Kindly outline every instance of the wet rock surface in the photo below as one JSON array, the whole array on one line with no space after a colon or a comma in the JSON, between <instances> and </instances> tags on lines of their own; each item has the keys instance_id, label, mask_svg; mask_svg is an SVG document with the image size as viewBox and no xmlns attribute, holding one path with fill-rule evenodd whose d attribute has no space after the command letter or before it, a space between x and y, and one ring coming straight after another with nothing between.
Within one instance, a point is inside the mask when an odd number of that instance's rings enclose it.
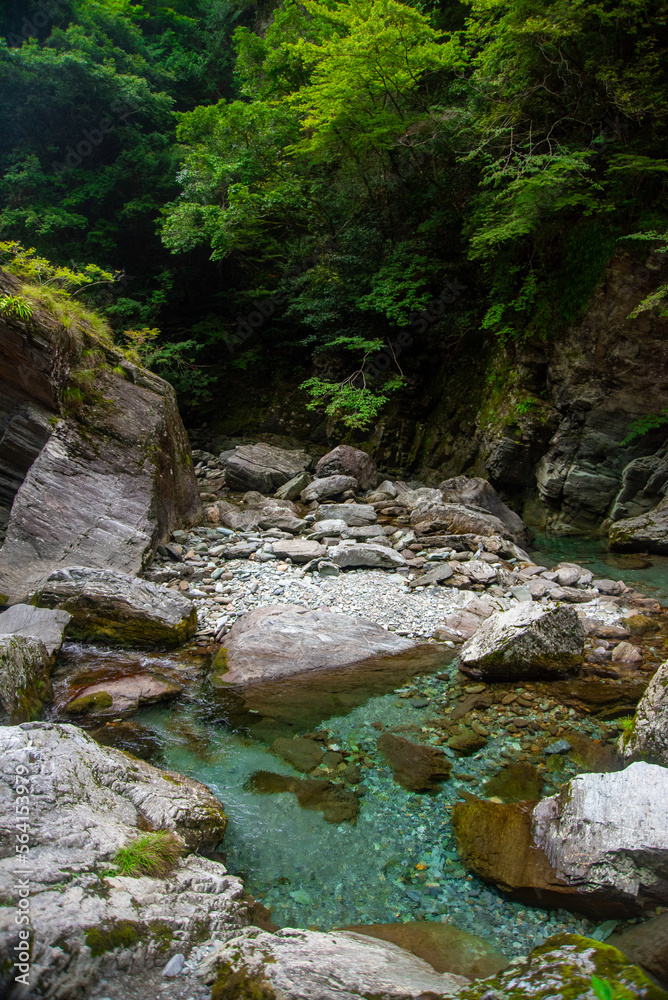
<instances>
[{"instance_id":1,"label":"wet rock surface","mask_svg":"<svg viewBox=\"0 0 668 1000\"><path fill-rule=\"evenodd\" d=\"M52 693L50 678L51 659L46 648L40 639L18 635L14 636L0 635L0 722L24 722L36 717L51 699Z\"/></svg>"},{"instance_id":2,"label":"wet rock surface","mask_svg":"<svg viewBox=\"0 0 668 1000\"><path fill-rule=\"evenodd\" d=\"M378 748L391 767L396 781L410 791L422 791L436 787L440 782L449 778L453 763L448 760L442 750L436 748L413 743L403 737L384 732L378 739Z\"/></svg>"}]
</instances>

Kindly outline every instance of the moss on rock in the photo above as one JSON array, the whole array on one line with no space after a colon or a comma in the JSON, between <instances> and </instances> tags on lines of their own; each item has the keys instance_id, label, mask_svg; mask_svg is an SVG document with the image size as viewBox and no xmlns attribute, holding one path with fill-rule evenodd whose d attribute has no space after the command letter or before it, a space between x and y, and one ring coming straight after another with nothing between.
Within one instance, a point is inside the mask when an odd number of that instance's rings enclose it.
<instances>
[{"instance_id":1,"label":"moss on rock","mask_svg":"<svg viewBox=\"0 0 668 1000\"><path fill-rule=\"evenodd\" d=\"M70 702L65 708L66 713L72 715L83 715L92 712L111 707L113 703L113 697L106 691L97 691L97 692L77 698Z\"/></svg>"}]
</instances>

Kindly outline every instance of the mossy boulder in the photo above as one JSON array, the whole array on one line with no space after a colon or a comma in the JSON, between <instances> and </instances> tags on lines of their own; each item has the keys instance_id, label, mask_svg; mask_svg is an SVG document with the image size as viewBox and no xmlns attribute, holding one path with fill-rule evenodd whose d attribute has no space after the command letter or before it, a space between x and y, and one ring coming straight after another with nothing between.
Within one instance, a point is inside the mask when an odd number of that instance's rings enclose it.
<instances>
[{"instance_id":1,"label":"mossy boulder","mask_svg":"<svg viewBox=\"0 0 668 1000\"><path fill-rule=\"evenodd\" d=\"M28 721L38 716L47 702L51 700L53 694L50 679L51 657L40 639L17 635L0 635L0 720L16 723Z\"/></svg>"},{"instance_id":2,"label":"mossy boulder","mask_svg":"<svg viewBox=\"0 0 668 1000\"><path fill-rule=\"evenodd\" d=\"M33 603L41 607L65 609L72 617L66 633L70 636L82 640L138 647L175 646L186 642L197 629L197 611L191 601L178 592L173 591L164 586L115 571L72 566L53 573L33 598Z\"/></svg>"},{"instance_id":3,"label":"mossy boulder","mask_svg":"<svg viewBox=\"0 0 668 1000\"><path fill-rule=\"evenodd\" d=\"M624 954L610 945L576 935L563 934L551 938L531 952L528 957L513 963L511 967L492 978L476 983L459 993L458 1000L520 1000L594 1000L595 996L592 986L592 976L608 981L617 1000L668 1000L668 993L650 981L640 968L630 963Z\"/></svg>"},{"instance_id":4,"label":"mossy boulder","mask_svg":"<svg viewBox=\"0 0 668 1000\"><path fill-rule=\"evenodd\" d=\"M112 696L105 689L88 694L86 694L69 702L65 708L66 714L75 716L89 714L94 714L106 708L111 708L113 701Z\"/></svg>"}]
</instances>

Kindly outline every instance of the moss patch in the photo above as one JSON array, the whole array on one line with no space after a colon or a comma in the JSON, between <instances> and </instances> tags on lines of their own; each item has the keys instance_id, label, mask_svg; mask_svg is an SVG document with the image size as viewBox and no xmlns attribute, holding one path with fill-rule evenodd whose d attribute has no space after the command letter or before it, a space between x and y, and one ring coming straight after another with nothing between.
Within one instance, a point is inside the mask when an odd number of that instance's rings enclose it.
<instances>
[{"instance_id":1,"label":"moss patch","mask_svg":"<svg viewBox=\"0 0 668 1000\"><path fill-rule=\"evenodd\" d=\"M242 969L237 971L232 970L228 962L219 971L211 992L211 1000L277 1000L276 995L270 983L260 976L249 974L247 970Z\"/></svg>"},{"instance_id":2,"label":"moss patch","mask_svg":"<svg viewBox=\"0 0 668 1000\"><path fill-rule=\"evenodd\" d=\"M113 703L113 697L106 691L99 691L94 693L77 698L70 702L65 708L65 712L70 715L82 715L88 713L97 711L111 707Z\"/></svg>"}]
</instances>

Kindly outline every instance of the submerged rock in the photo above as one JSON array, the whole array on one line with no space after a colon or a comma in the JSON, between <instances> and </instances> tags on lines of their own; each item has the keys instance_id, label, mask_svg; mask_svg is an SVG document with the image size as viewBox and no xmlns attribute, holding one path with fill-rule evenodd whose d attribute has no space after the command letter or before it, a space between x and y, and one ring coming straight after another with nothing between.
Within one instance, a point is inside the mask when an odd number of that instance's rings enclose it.
<instances>
[{"instance_id":1,"label":"submerged rock","mask_svg":"<svg viewBox=\"0 0 668 1000\"><path fill-rule=\"evenodd\" d=\"M321 746L315 740L302 737L292 739L280 737L271 744L271 750L298 770L304 772L309 772L315 769L322 762L325 752Z\"/></svg>"},{"instance_id":2,"label":"submerged rock","mask_svg":"<svg viewBox=\"0 0 668 1000\"><path fill-rule=\"evenodd\" d=\"M422 791L438 787L438 784L450 776L452 765L442 750L435 747L419 744L391 733L383 733L378 740L378 748L387 761L393 772L395 780L409 791Z\"/></svg>"},{"instance_id":3,"label":"submerged rock","mask_svg":"<svg viewBox=\"0 0 668 1000\"><path fill-rule=\"evenodd\" d=\"M305 809L322 812L324 818L328 823L337 824L345 822L355 823L359 813L359 797L357 793L339 784L327 780L298 778L267 771L257 771L252 774L244 785L245 789L261 794L273 794L287 792L295 794L299 805Z\"/></svg>"},{"instance_id":4,"label":"submerged rock","mask_svg":"<svg viewBox=\"0 0 668 1000\"><path fill-rule=\"evenodd\" d=\"M607 981L613 991L611 995L627 996L643 1000L668 1000L668 994L649 980L642 970L631 964L621 952L607 944L576 935L564 934L550 938L532 951L528 957L514 961L510 968L493 977L472 985L459 994L460 1000L586 1000L593 999L592 977Z\"/></svg>"},{"instance_id":5,"label":"submerged rock","mask_svg":"<svg viewBox=\"0 0 668 1000\"><path fill-rule=\"evenodd\" d=\"M339 445L325 455L318 461L315 472L317 477L322 478L338 474L354 477L362 490L367 490L375 486L378 478L375 464L369 455L365 452L348 445Z\"/></svg>"},{"instance_id":6,"label":"submerged rock","mask_svg":"<svg viewBox=\"0 0 668 1000\"><path fill-rule=\"evenodd\" d=\"M105 681L87 687L65 706L64 713L71 716L122 717L133 714L141 706L153 704L173 698L183 691L183 686L172 681L147 674L137 674L115 680Z\"/></svg>"},{"instance_id":7,"label":"submerged rock","mask_svg":"<svg viewBox=\"0 0 668 1000\"><path fill-rule=\"evenodd\" d=\"M288 928L269 934L257 928L247 928L213 953L208 960L203 979L213 984L212 1000L248 995L263 1000L330 1000L359 1000L364 997L386 1000L413 1000L423 993L443 998L455 996L467 980L459 976L438 973L423 960L392 944L349 932L322 933Z\"/></svg>"},{"instance_id":8,"label":"submerged rock","mask_svg":"<svg viewBox=\"0 0 668 1000\"><path fill-rule=\"evenodd\" d=\"M648 761L668 767L668 660L656 671L636 709L636 713L631 725L621 736L619 750L625 758L641 757Z\"/></svg>"},{"instance_id":9,"label":"submerged rock","mask_svg":"<svg viewBox=\"0 0 668 1000\"><path fill-rule=\"evenodd\" d=\"M263 494L270 494L305 471L309 463L309 457L303 450L288 450L262 443L237 446L232 453L226 455L224 459L225 476L229 489L241 491L255 490Z\"/></svg>"},{"instance_id":10,"label":"submerged rock","mask_svg":"<svg viewBox=\"0 0 668 1000\"><path fill-rule=\"evenodd\" d=\"M61 648L65 629L69 622L71 617L68 612L61 610L54 610L35 607L31 605L18 604L11 607L0 615L0 635L8 634L25 636L39 639L45 646L50 657Z\"/></svg>"},{"instance_id":11,"label":"submerged rock","mask_svg":"<svg viewBox=\"0 0 668 1000\"><path fill-rule=\"evenodd\" d=\"M46 648L40 639L18 635L14 636L0 635L0 722L8 720L13 723L25 722L37 716L53 694L50 678L51 658Z\"/></svg>"},{"instance_id":12,"label":"submerged rock","mask_svg":"<svg viewBox=\"0 0 668 1000\"><path fill-rule=\"evenodd\" d=\"M349 926L341 929L390 942L408 951L427 962L439 973L450 973L472 979L484 978L494 975L508 966L509 960L481 938L462 930L451 924L434 921L418 921L414 922Z\"/></svg>"},{"instance_id":13,"label":"submerged rock","mask_svg":"<svg viewBox=\"0 0 668 1000\"><path fill-rule=\"evenodd\" d=\"M342 667L361 662L375 655L400 653L414 648L415 644L379 627L373 622L323 610L312 610L296 605L274 605L259 608L246 614L234 624L226 638L225 646L215 657L214 668L219 678L227 684L244 684L275 679L324 668Z\"/></svg>"},{"instance_id":14,"label":"submerged rock","mask_svg":"<svg viewBox=\"0 0 668 1000\"><path fill-rule=\"evenodd\" d=\"M558 676L576 671L582 665L584 653L584 629L576 612L570 608L523 603L508 611L494 614L484 621L471 640L462 648L461 665L463 670L486 678L503 679Z\"/></svg>"},{"instance_id":15,"label":"submerged rock","mask_svg":"<svg viewBox=\"0 0 668 1000\"><path fill-rule=\"evenodd\" d=\"M179 593L165 587L118 572L73 566L58 571L49 578L35 597L36 603L42 607L63 609L73 616L67 630L71 636L89 641L100 641L132 646L175 645L183 643L195 632L197 625L197 614L195 606Z\"/></svg>"},{"instance_id":16,"label":"submerged rock","mask_svg":"<svg viewBox=\"0 0 668 1000\"><path fill-rule=\"evenodd\" d=\"M23 786L30 790L30 872L31 988L35 996L59 996L82 1000L90 995L91 984L101 972L108 976L120 971L140 972L154 965L162 967L170 956L210 936L227 937L246 921L242 885L238 879L228 876L223 865L194 855L180 861L166 878L114 876L110 871L116 850L149 830L172 830L190 850L213 849L222 838L227 821L222 806L203 785L191 779L157 769L122 752L98 745L93 739L71 725L32 723L0 730L0 873L0 954L11 954L18 941L16 903L15 798Z\"/></svg>"},{"instance_id":17,"label":"submerged rock","mask_svg":"<svg viewBox=\"0 0 668 1000\"><path fill-rule=\"evenodd\" d=\"M613 523L609 530L609 540L610 548L615 551L647 551L662 554L668 554L668 497L665 497L654 509L637 517L619 520Z\"/></svg>"},{"instance_id":18,"label":"submerged rock","mask_svg":"<svg viewBox=\"0 0 668 1000\"><path fill-rule=\"evenodd\" d=\"M539 770L533 765L527 762L517 762L507 766L483 785L486 796L496 797L508 802L539 799L545 781Z\"/></svg>"}]
</instances>

